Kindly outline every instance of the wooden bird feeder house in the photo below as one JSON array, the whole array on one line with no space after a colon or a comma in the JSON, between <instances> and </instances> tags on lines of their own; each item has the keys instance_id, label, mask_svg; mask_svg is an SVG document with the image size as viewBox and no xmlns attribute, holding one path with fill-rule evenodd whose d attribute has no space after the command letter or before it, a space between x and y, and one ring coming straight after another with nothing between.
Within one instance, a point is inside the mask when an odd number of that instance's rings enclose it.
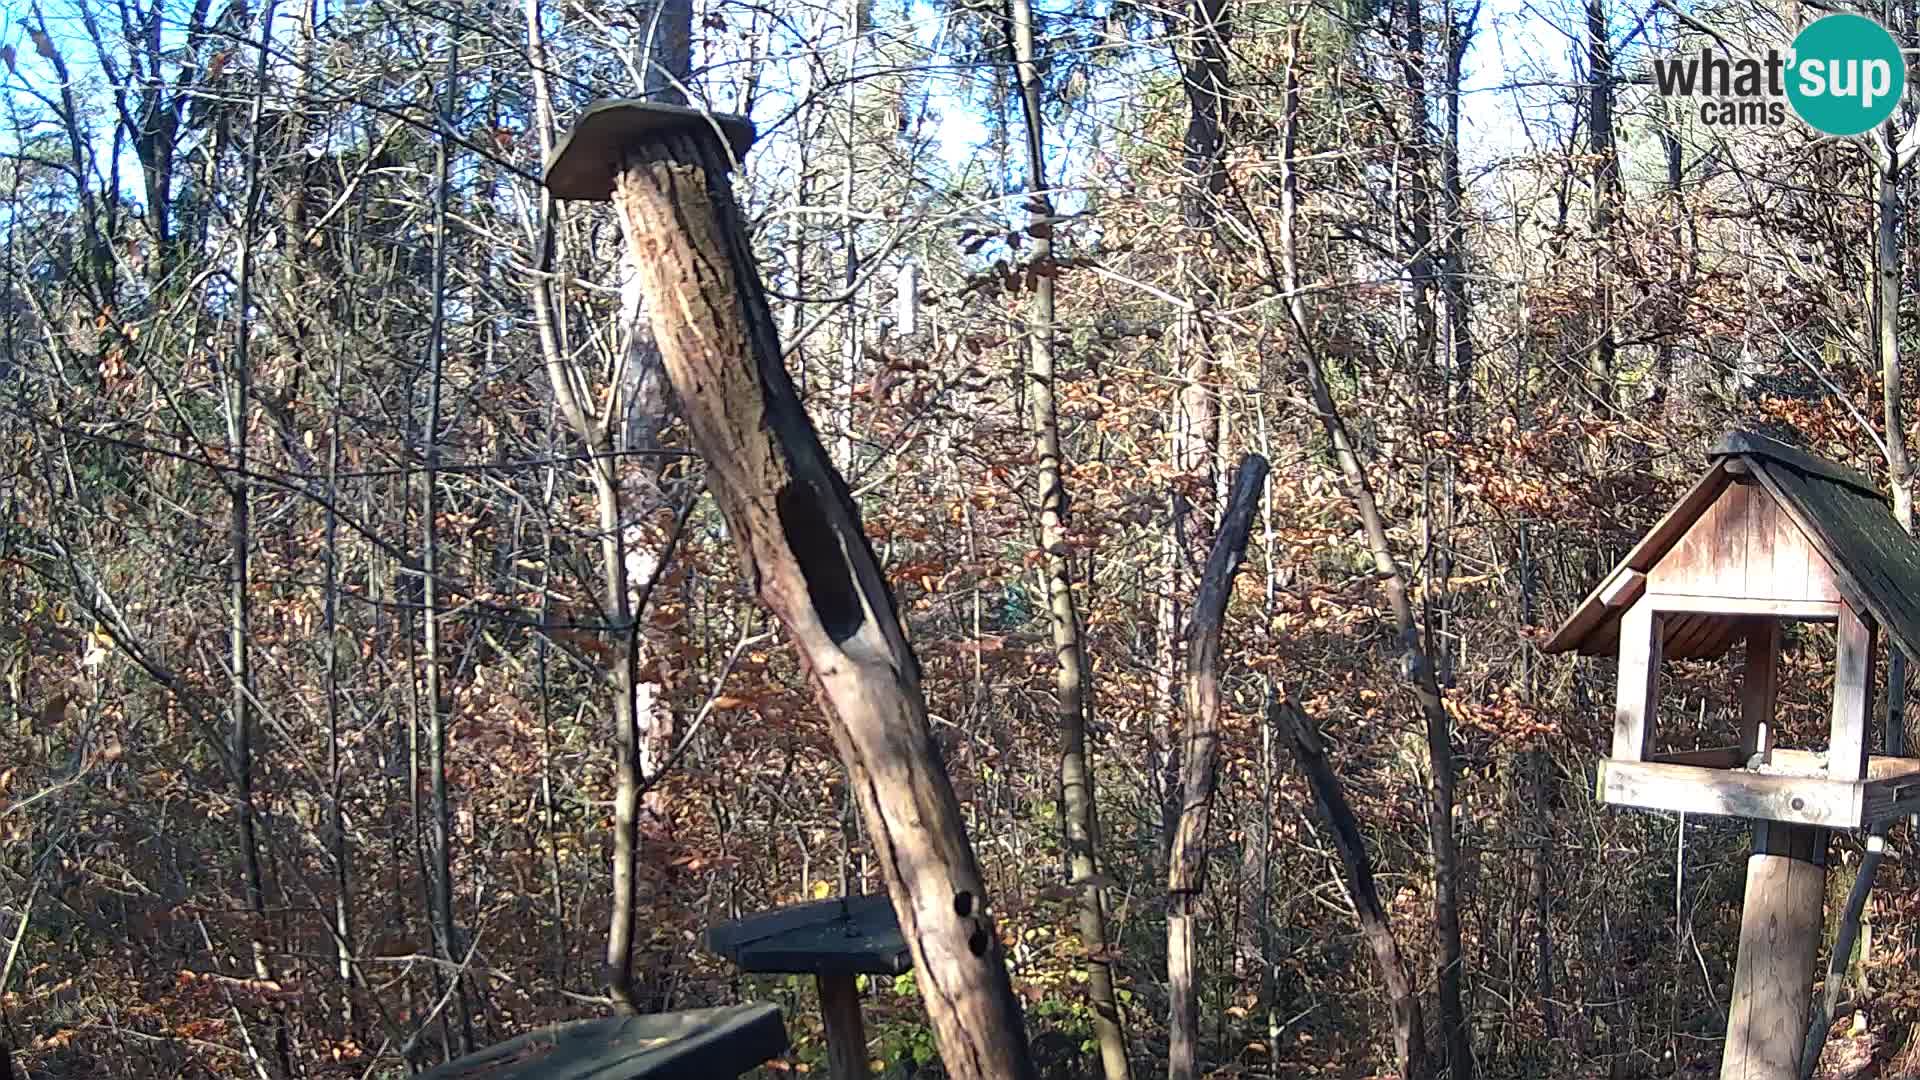
<instances>
[{"instance_id":1,"label":"wooden bird feeder house","mask_svg":"<svg viewBox=\"0 0 1920 1080\"><path fill-rule=\"evenodd\" d=\"M1739 431L1725 437L1712 454L1712 467L1601 582L1545 646L1545 651L1618 656L1618 685L1611 753L1598 767L1597 795L1606 804L1832 828L1862 829L1920 809L1920 759L1870 754L1875 651L1881 632L1910 657L1920 656L1920 546L1895 523L1886 498L1860 474L1764 436ZM1740 690L1740 742L1716 748L1654 753L1662 660L1720 657L1743 644L1746 662ZM1774 721L1781 626L1791 621L1836 623L1836 655L1830 736L1825 748L1777 746Z\"/></svg>"},{"instance_id":2,"label":"wooden bird feeder house","mask_svg":"<svg viewBox=\"0 0 1920 1080\"><path fill-rule=\"evenodd\" d=\"M1705 474L1604 579L1545 646L1545 651L1618 656L1618 684L1611 752L1598 767L1596 798L1611 805L1752 819L1754 827L1721 1080L1798 1080L1822 926L1830 829L1872 829L1920 809L1920 760L1898 756L1904 731L1888 731L1890 754L1872 754L1874 671L1879 635L1910 658L1920 657L1920 545L1895 522L1888 501L1870 481L1853 471L1764 436L1736 431L1720 441ZM1656 753L1660 669L1664 658L1721 658L1737 644L1744 647L1737 744ZM1775 718L1782 625L1794 621L1835 623L1835 663L1828 744L1823 748L1777 746Z\"/></svg>"}]
</instances>

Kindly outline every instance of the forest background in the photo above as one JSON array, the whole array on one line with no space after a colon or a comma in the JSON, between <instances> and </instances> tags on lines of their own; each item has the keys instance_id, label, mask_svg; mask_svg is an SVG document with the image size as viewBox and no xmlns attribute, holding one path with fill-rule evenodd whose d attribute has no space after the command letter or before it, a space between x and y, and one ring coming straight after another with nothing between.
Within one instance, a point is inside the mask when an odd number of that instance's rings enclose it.
<instances>
[{"instance_id":1,"label":"forest background","mask_svg":"<svg viewBox=\"0 0 1920 1080\"><path fill-rule=\"evenodd\" d=\"M1375 1077L1408 1067L1387 1006L1424 1001L1433 1059L1453 1077L1709 1076L1724 1030L1747 833L1736 823L1601 809L1589 784L1610 732L1611 665L1541 655L1537 645L1691 479L1728 426L1779 433L1875 477L1911 523L1905 347L1914 341L1914 103L1862 139L1826 139L1799 125L1722 129L1650 89L1651 59L1704 46L1758 52L1828 7L1729 0L1169 0L665 0L631 3L362 0L7 0L0 59L0 1040L26 1077L391 1076L623 996L647 1010L760 998L786 1005L796 1071L825 1060L809 981L739 977L694 945L705 925L786 902L880 889L827 729L789 649L752 597L653 362L612 213L542 197L542 160L586 102L641 93L751 115L761 130L738 184L799 390L860 503L923 666L931 718L990 887L1031 1031L1090 1064L1107 1037L1090 1003L1111 1000L1134 1072L1159 1072L1168 1055L1167 853L1175 822L1186 620L1236 460L1256 450L1274 466L1225 623L1219 792L1200 894L1200 1062L1220 1075ZM1882 870L1828 1072L1920 1076L1920 877L1898 858ZM1365 834L1381 907L1364 933L1334 839L1295 758L1285 702L1311 718ZM1678 745L1726 743L1735 706L1726 664L1670 664L1662 731ZM864 986L874 1060L904 1073L938 1067L911 977ZM1832 633L1812 627L1787 641L1782 741L1818 746L1825 730ZM1861 843L1838 837L1829 881L1837 911ZM1914 3L1862 9L1920 44ZM1384 927L1411 982L1396 993L1378 960ZM1076 761L1091 762L1093 801L1061 797Z\"/></svg>"}]
</instances>

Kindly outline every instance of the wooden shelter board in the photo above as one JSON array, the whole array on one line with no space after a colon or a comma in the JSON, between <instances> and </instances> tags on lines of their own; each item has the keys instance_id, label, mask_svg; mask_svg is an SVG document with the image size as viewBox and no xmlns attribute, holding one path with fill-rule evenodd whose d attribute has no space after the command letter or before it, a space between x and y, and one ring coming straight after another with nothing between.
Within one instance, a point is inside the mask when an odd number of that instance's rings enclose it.
<instances>
[{"instance_id":1,"label":"wooden shelter board","mask_svg":"<svg viewBox=\"0 0 1920 1080\"><path fill-rule=\"evenodd\" d=\"M1648 573L1647 590L1665 594L1793 601L1837 601L1840 597L1831 568L1793 519L1779 507L1771 493L1756 483L1735 483L1727 486Z\"/></svg>"}]
</instances>

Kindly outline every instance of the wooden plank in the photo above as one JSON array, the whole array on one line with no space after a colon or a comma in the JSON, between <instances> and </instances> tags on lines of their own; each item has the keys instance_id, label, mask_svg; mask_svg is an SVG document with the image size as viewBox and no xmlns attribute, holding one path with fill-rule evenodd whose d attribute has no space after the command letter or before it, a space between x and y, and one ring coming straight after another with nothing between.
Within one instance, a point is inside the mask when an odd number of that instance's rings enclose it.
<instances>
[{"instance_id":1,"label":"wooden plank","mask_svg":"<svg viewBox=\"0 0 1920 1080\"><path fill-rule=\"evenodd\" d=\"M1622 565L1602 588L1599 599L1604 606L1610 608L1627 607L1645 591L1648 576L1641 572Z\"/></svg>"},{"instance_id":2,"label":"wooden plank","mask_svg":"<svg viewBox=\"0 0 1920 1080\"><path fill-rule=\"evenodd\" d=\"M1649 591L1640 600L1639 604L1649 604L1658 611L1770 617L1808 621L1830 621L1838 618L1841 605L1837 602L1793 600L1716 595L1683 594Z\"/></svg>"},{"instance_id":3,"label":"wooden plank","mask_svg":"<svg viewBox=\"0 0 1920 1080\"><path fill-rule=\"evenodd\" d=\"M1773 759L1769 771L1773 774L1818 777L1827 777L1828 754L1822 752L1778 748L1773 751ZM1868 756L1866 778L1868 782L1909 783L1920 778L1920 759L1877 754Z\"/></svg>"},{"instance_id":4,"label":"wooden plank","mask_svg":"<svg viewBox=\"0 0 1920 1080\"><path fill-rule=\"evenodd\" d=\"M743 1005L571 1022L530 1032L420 1074L416 1080L656 1080L692 1076L719 1079L738 1076L785 1052L789 1043L779 1009L769 1003Z\"/></svg>"},{"instance_id":5,"label":"wooden plank","mask_svg":"<svg viewBox=\"0 0 1920 1080\"><path fill-rule=\"evenodd\" d=\"M1920 813L1920 769L1902 777L1871 780L1864 785L1862 804L1862 816L1867 826L1871 827L1902 817Z\"/></svg>"},{"instance_id":6,"label":"wooden plank","mask_svg":"<svg viewBox=\"0 0 1920 1080\"><path fill-rule=\"evenodd\" d=\"M1791 521L1785 518L1771 494L1754 482L1745 485L1749 495L1749 595L1783 599L1808 599L1806 587L1806 546Z\"/></svg>"},{"instance_id":7,"label":"wooden plank","mask_svg":"<svg viewBox=\"0 0 1920 1080\"><path fill-rule=\"evenodd\" d=\"M1836 632L1836 662L1829 751L1829 775L1836 780L1858 780L1865 775L1871 718L1877 627L1869 618L1863 619L1850 607L1843 606Z\"/></svg>"},{"instance_id":8,"label":"wooden plank","mask_svg":"<svg viewBox=\"0 0 1920 1080\"><path fill-rule=\"evenodd\" d=\"M1657 706L1661 660L1661 645L1658 630L1659 617L1643 598L1622 615L1612 757L1617 760L1643 761L1650 742L1652 725Z\"/></svg>"},{"instance_id":9,"label":"wooden plank","mask_svg":"<svg viewBox=\"0 0 1920 1080\"><path fill-rule=\"evenodd\" d=\"M1738 746L1724 746L1655 754L1648 759L1653 763L1688 766L1700 768L1723 769L1742 767L1750 756Z\"/></svg>"},{"instance_id":10,"label":"wooden plank","mask_svg":"<svg viewBox=\"0 0 1920 1080\"><path fill-rule=\"evenodd\" d=\"M1741 748L1743 761L1758 753L1763 761L1770 760L1772 748L1772 734L1777 705L1779 654L1781 635L1779 622L1774 619L1756 619L1750 621L1746 641L1746 656L1740 691L1741 709Z\"/></svg>"},{"instance_id":11,"label":"wooden plank","mask_svg":"<svg viewBox=\"0 0 1920 1080\"><path fill-rule=\"evenodd\" d=\"M1780 481L1765 467L1754 470L1756 477L1777 502L1785 516L1790 519L1817 559L1809 558L1808 594L1812 595L1831 584L1833 592L1840 600L1864 609L1867 593L1847 567L1836 563L1836 554L1827 541L1804 516L1801 510L1785 495Z\"/></svg>"},{"instance_id":12,"label":"wooden plank","mask_svg":"<svg viewBox=\"0 0 1920 1080\"><path fill-rule=\"evenodd\" d=\"M856 981L852 974L818 975L816 982L820 997L829 1057L829 1076L834 1080L865 1080L869 1076L867 1044Z\"/></svg>"},{"instance_id":13,"label":"wooden plank","mask_svg":"<svg viewBox=\"0 0 1920 1080\"><path fill-rule=\"evenodd\" d=\"M1650 589L1674 594L1717 594L1722 592L1713 573L1717 555L1713 549L1713 530L1719 514L1720 499L1703 508L1700 516L1680 535L1671 548L1648 572Z\"/></svg>"},{"instance_id":14,"label":"wooden plank","mask_svg":"<svg viewBox=\"0 0 1920 1080\"><path fill-rule=\"evenodd\" d=\"M1715 561L1711 577L1719 584L1713 593L1746 596L1755 595L1749 580L1749 517L1750 493L1755 489L1751 483L1736 483L1716 502L1711 549Z\"/></svg>"},{"instance_id":15,"label":"wooden plank","mask_svg":"<svg viewBox=\"0 0 1920 1080\"><path fill-rule=\"evenodd\" d=\"M1608 760L1600 761L1596 787L1599 800L1610 805L1841 828L1861 827L1864 785L1814 776L1769 775L1743 770L1724 770L1641 761Z\"/></svg>"},{"instance_id":16,"label":"wooden plank","mask_svg":"<svg viewBox=\"0 0 1920 1080\"><path fill-rule=\"evenodd\" d=\"M1755 847L1749 859L1738 955L1720 1080L1795 1080L1812 991L1817 949L1823 927L1825 830L1803 826L1756 826Z\"/></svg>"},{"instance_id":17,"label":"wooden plank","mask_svg":"<svg viewBox=\"0 0 1920 1080\"><path fill-rule=\"evenodd\" d=\"M1692 655L1696 658L1718 658L1729 652L1736 640L1744 641L1746 632L1743 624L1745 620L1730 618L1711 618L1706 621L1706 632L1696 646Z\"/></svg>"},{"instance_id":18,"label":"wooden plank","mask_svg":"<svg viewBox=\"0 0 1920 1080\"><path fill-rule=\"evenodd\" d=\"M1731 461L1734 456L1741 455L1782 462L1798 470L1857 488L1867 494L1884 499L1877 486L1861 473L1810 453L1805 450L1754 432L1733 431L1726 434L1711 452L1712 457Z\"/></svg>"},{"instance_id":19,"label":"wooden plank","mask_svg":"<svg viewBox=\"0 0 1920 1080\"><path fill-rule=\"evenodd\" d=\"M1663 643L1664 655L1682 658L1694 658L1701 655L1701 651L1713 634L1715 617L1696 614L1685 619L1683 627L1675 633L1663 633Z\"/></svg>"}]
</instances>

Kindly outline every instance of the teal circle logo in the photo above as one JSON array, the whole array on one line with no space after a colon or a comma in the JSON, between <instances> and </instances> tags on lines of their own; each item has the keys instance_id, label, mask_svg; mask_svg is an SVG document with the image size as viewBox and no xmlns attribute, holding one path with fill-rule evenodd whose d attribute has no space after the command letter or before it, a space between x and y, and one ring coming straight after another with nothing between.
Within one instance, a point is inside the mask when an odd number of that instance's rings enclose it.
<instances>
[{"instance_id":1,"label":"teal circle logo","mask_svg":"<svg viewBox=\"0 0 1920 1080\"><path fill-rule=\"evenodd\" d=\"M1905 90L1905 64L1894 36L1876 21L1857 14L1831 14L1816 20L1801 30L1794 40L1788 60L1787 96L1795 112L1812 128L1832 136L1854 136L1871 130L1888 120Z\"/></svg>"}]
</instances>

